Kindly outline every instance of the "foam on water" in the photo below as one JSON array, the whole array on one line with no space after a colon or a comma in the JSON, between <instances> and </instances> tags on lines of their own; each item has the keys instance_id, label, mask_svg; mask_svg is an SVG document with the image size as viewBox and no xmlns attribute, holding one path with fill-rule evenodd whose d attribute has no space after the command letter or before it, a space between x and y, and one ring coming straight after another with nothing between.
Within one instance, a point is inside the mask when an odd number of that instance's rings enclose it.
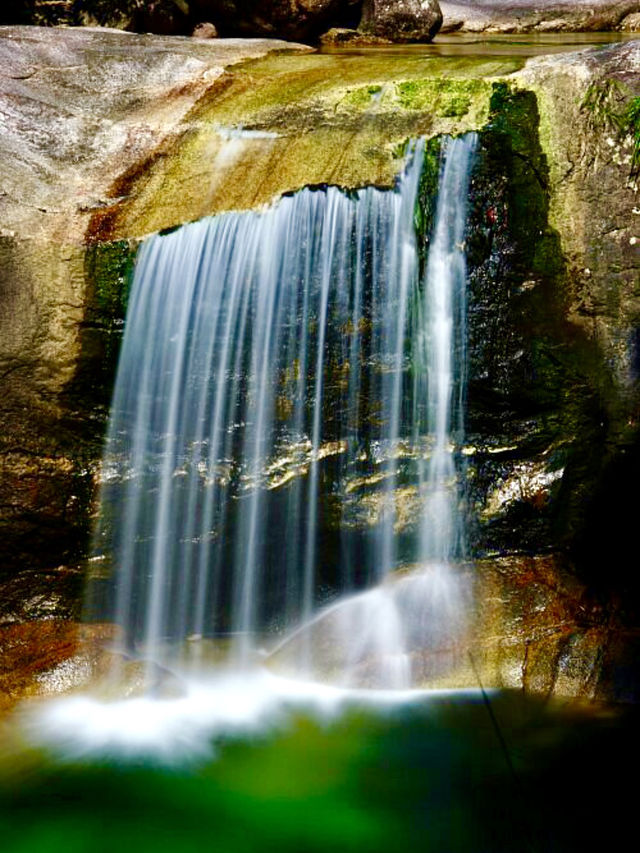
<instances>
[{"instance_id":1,"label":"foam on water","mask_svg":"<svg viewBox=\"0 0 640 853\"><path fill-rule=\"evenodd\" d=\"M31 744L44 746L61 760L96 759L141 760L170 764L208 760L214 756L217 744L222 740L239 736L264 735L285 729L301 713L328 724L346 711L355 708L377 714L385 714L408 705L463 699L481 699L479 690L349 690L312 682L282 678L259 668L239 674L230 674L204 679L185 679L179 696L144 696L107 701L86 694L52 700L35 710L26 709L20 722Z\"/></svg>"}]
</instances>

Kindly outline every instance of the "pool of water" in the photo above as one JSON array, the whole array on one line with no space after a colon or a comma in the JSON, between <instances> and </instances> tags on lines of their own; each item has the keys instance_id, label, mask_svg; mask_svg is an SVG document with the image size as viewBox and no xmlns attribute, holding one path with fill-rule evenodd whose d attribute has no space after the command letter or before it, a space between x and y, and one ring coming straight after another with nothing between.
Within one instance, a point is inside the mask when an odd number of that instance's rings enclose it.
<instances>
[{"instance_id":1,"label":"pool of water","mask_svg":"<svg viewBox=\"0 0 640 853\"><path fill-rule=\"evenodd\" d=\"M379 707L353 705L330 717L293 705L269 726L249 732L212 735L207 755L169 763L155 756L56 757L60 750L6 744L0 767L0 834L3 850L8 852L150 850L201 851L211 849L225 853L252 851L366 851L372 853L406 849L477 853L622 849L622 838L633 831L635 798L634 772L638 756L638 711L557 706L510 692L484 696L479 692L441 695Z\"/></svg>"},{"instance_id":2,"label":"pool of water","mask_svg":"<svg viewBox=\"0 0 640 853\"><path fill-rule=\"evenodd\" d=\"M636 40L640 37L639 33L603 32L574 32L544 34L538 33L513 35L493 34L458 33L440 35L430 44L401 44L366 46L327 46L321 48L321 52L328 54L388 55L392 56L471 57L519 57L524 59L537 56L578 50Z\"/></svg>"}]
</instances>

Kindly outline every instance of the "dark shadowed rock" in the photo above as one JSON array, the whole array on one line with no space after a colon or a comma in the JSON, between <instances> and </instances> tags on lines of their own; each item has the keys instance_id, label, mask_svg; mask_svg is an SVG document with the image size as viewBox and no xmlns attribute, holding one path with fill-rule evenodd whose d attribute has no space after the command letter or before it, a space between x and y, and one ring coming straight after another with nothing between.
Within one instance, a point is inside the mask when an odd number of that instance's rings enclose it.
<instances>
[{"instance_id":1,"label":"dark shadowed rock","mask_svg":"<svg viewBox=\"0 0 640 853\"><path fill-rule=\"evenodd\" d=\"M361 0L191 0L192 13L200 20L211 20L223 36L269 36L303 41L317 38L320 34L332 26L349 25L353 26L358 23Z\"/></svg>"},{"instance_id":2,"label":"dark shadowed rock","mask_svg":"<svg viewBox=\"0 0 640 853\"><path fill-rule=\"evenodd\" d=\"M363 31L395 41L431 41L441 27L443 19L438 0L364 0L362 16L360 27Z\"/></svg>"}]
</instances>

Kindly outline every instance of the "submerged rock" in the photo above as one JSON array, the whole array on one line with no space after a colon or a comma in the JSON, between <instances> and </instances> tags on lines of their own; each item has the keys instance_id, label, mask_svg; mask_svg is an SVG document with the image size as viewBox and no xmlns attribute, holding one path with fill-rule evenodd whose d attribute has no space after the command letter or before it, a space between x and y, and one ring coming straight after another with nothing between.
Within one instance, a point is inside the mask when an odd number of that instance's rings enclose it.
<instances>
[{"instance_id":1,"label":"submerged rock","mask_svg":"<svg viewBox=\"0 0 640 853\"><path fill-rule=\"evenodd\" d=\"M388 39L365 33L359 30L347 28L332 28L325 33L321 35L319 40L321 45L326 46L365 46L381 44L388 44L393 43Z\"/></svg>"}]
</instances>

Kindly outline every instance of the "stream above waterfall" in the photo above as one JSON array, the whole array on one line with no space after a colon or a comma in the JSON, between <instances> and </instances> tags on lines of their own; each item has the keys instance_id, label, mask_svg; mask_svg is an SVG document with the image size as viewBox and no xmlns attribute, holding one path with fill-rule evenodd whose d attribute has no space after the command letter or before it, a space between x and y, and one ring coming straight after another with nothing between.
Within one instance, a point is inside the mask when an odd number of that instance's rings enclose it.
<instances>
[{"instance_id":1,"label":"stream above waterfall","mask_svg":"<svg viewBox=\"0 0 640 853\"><path fill-rule=\"evenodd\" d=\"M637 39L637 34L620 32L558 32L554 33L522 33L518 34L476 33L460 33L440 34L433 42L426 44L398 44L363 46L333 45L322 46L320 50L323 54L372 56L377 55L399 56L399 55L432 57L476 57L507 56L527 58L565 52L600 45L612 44Z\"/></svg>"}]
</instances>

